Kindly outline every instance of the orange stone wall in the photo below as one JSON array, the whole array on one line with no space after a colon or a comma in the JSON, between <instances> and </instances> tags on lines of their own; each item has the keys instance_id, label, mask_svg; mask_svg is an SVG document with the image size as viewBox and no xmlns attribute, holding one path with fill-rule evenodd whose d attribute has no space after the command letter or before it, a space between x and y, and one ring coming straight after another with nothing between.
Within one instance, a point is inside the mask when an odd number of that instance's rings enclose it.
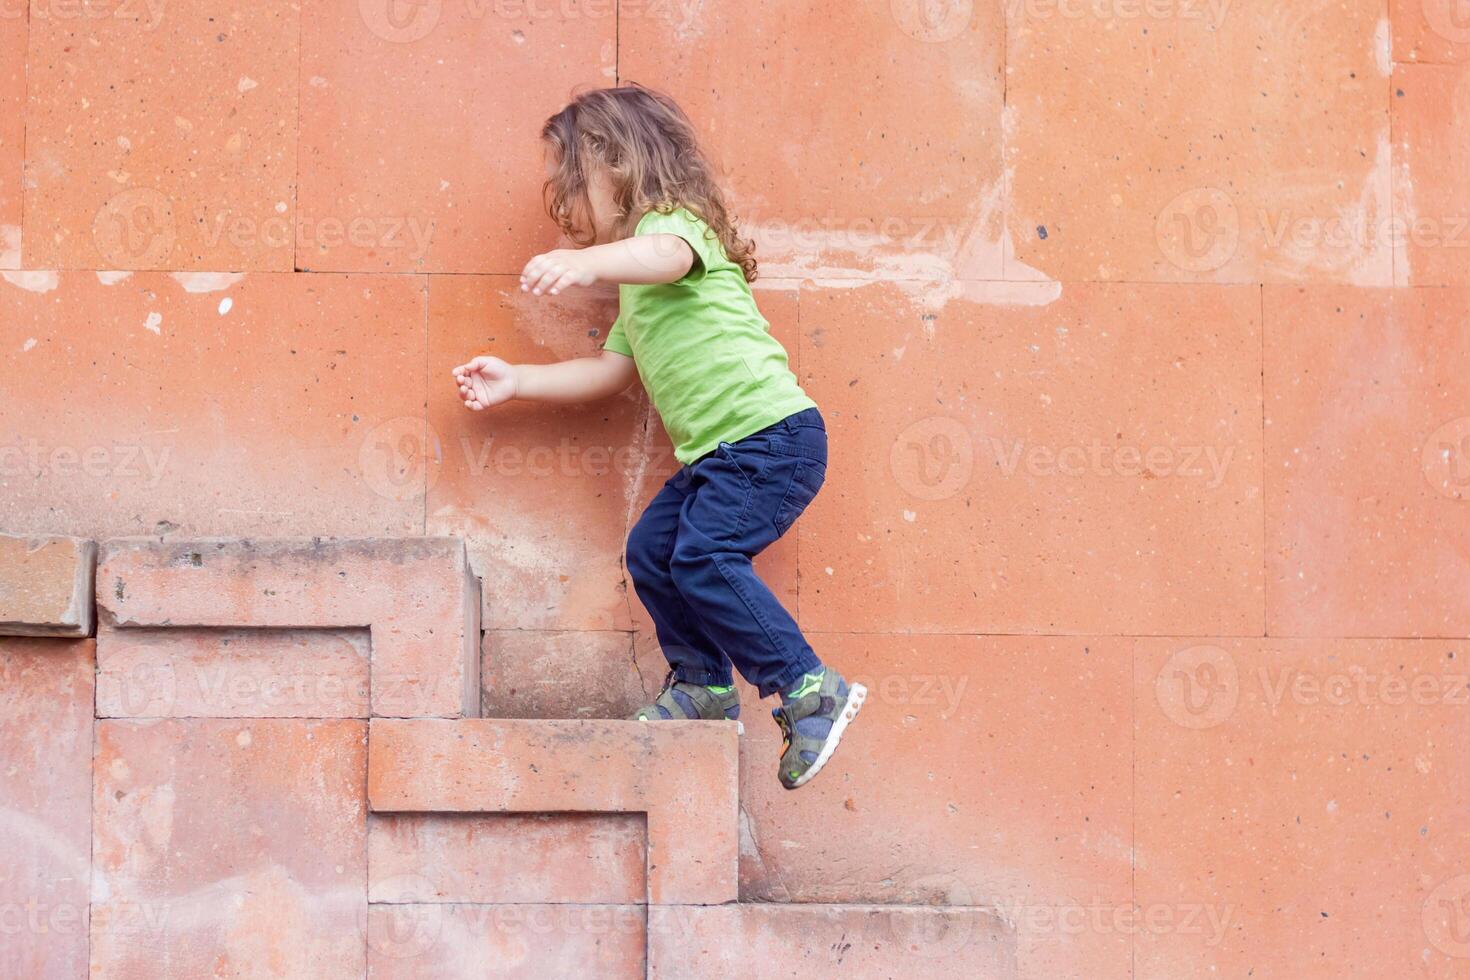
<instances>
[{"instance_id":1,"label":"orange stone wall","mask_svg":"<svg viewBox=\"0 0 1470 980\"><path fill-rule=\"evenodd\" d=\"M499 718L619 718L659 687L664 662L621 563L626 530L675 464L655 414L638 390L586 408L463 411L447 371L476 352L539 362L595 352L616 312L610 291L534 299L516 289L523 261L558 242L541 206L539 124L577 88L634 80L671 91L696 120L763 263L756 297L833 436L827 489L759 566L809 630L820 655L873 691L835 766L797 795L775 783L779 735L748 687L739 767L739 895L743 902L837 906L946 906L990 915L957 949L913 925L919 968L875 955L863 969L949 977L963 962L1019 977L1470 976L1470 22L1462 0L288 0L0 0L0 532L89 538L463 538L483 591L479 710ZM223 926L235 976L362 975L362 930L388 929L391 899L358 910L371 852L393 855L396 816L366 828L366 722L368 711L365 622L201 622L175 626L329 628L339 632L189 634L107 652L109 622L97 640L0 639L0 829L20 846L0 865L2 976L144 976L157 965L130 937L152 894L181 902L232 880L257 897ZM805 922L724 908L670 930L640 916L637 935L558 920L563 964L642 963L651 975L738 975L727 944L776 957ZM607 883L582 900L625 909L644 883L624 825L522 832L590 848ZM157 705L124 684L175 660L202 678L221 665L244 690ZM346 685L278 708L254 696L305 658ZM210 969L214 950L183 946L172 970ZM252 851L241 867L210 852L212 836ZM228 654L259 643L270 655L244 671ZM456 905L442 928L481 936ZM283 909L309 909L278 936Z\"/></svg>"}]
</instances>

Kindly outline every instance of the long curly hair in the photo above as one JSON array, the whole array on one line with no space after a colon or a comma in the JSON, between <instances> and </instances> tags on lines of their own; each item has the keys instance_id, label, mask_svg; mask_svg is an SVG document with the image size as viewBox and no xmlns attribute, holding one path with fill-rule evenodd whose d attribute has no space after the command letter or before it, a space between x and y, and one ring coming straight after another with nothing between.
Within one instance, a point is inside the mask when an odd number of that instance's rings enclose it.
<instances>
[{"instance_id":1,"label":"long curly hair","mask_svg":"<svg viewBox=\"0 0 1470 980\"><path fill-rule=\"evenodd\" d=\"M718 239L729 259L742 269L746 281L753 281L758 273L753 241L740 235L690 121L671 97L631 82L621 86L584 92L547 120L541 133L555 167L543 190L548 214L571 240L582 246L592 244L588 187L589 168L601 167L609 174L618 215L619 238L631 235L641 217L652 209L666 213L683 207L701 217Z\"/></svg>"}]
</instances>

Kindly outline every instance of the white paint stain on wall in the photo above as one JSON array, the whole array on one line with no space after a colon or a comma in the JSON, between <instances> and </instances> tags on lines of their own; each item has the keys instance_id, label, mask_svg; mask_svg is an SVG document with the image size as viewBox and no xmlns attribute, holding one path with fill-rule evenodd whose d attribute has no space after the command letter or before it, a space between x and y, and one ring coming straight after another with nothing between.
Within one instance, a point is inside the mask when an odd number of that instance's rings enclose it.
<instances>
[{"instance_id":1,"label":"white paint stain on wall","mask_svg":"<svg viewBox=\"0 0 1470 980\"><path fill-rule=\"evenodd\" d=\"M1392 71L1392 36L1389 18L1385 17L1379 20L1372 40L1374 60L1377 68L1382 77L1386 78L1390 76Z\"/></svg>"},{"instance_id":2,"label":"white paint stain on wall","mask_svg":"<svg viewBox=\"0 0 1470 980\"><path fill-rule=\"evenodd\" d=\"M6 281L20 288L31 292L43 294L55 290L59 284L59 273L55 271L27 271L19 272L7 271L0 274Z\"/></svg>"},{"instance_id":3,"label":"white paint stain on wall","mask_svg":"<svg viewBox=\"0 0 1470 980\"><path fill-rule=\"evenodd\" d=\"M132 275L132 271L97 271L96 275L99 282L104 285L111 286L127 279Z\"/></svg>"},{"instance_id":4,"label":"white paint stain on wall","mask_svg":"<svg viewBox=\"0 0 1470 980\"><path fill-rule=\"evenodd\" d=\"M170 274L188 293L197 294L222 291L245 278L246 273L190 272L175 272Z\"/></svg>"},{"instance_id":5,"label":"white paint stain on wall","mask_svg":"<svg viewBox=\"0 0 1470 980\"><path fill-rule=\"evenodd\" d=\"M0 267L18 269L21 263L21 229L18 225L0 224Z\"/></svg>"},{"instance_id":6,"label":"white paint stain on wall","mask_svg":"<svg viewBox=\"0 0 1470 980\"><path fill-rule=\"evenodd\" d=\"M875 281L897 282L931 308L941 308L949 299L958 297L1002 305L1046 305L1060 297L1063 287L1040 270L1014 259L1007 229L1003 228L1001 193L1009 175L988 190L970 211L952 220L943 218L884 221L751 223L741 230L755 238L763 276L778 280L774 288L808 279L828 288L857 288Z\"/></svg>"}]
</instances>

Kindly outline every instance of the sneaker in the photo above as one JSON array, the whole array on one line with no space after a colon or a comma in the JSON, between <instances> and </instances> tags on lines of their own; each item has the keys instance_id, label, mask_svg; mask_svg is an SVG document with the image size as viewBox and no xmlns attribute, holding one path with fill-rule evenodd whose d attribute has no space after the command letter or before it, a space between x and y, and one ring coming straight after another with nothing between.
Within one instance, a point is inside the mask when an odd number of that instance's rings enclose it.
<instances>
[{"instance_id":1,"label":"sneaker","mask_svg":"<svg viewBox=\"0 0 1470 980\"><path fill-rule=\"evenodd\" d=\"M641 708L631 717L635 721L687 720L730 720L738 722L740 711L738 694L733 687L713 687L675 680L671 670L666 676L662 690L654 702Z\"/></svg>"},{"instance_id":2,"label":"sneaker","mask_svg":"<svg viewBox=\"0 0 1470 980\"><path fill-rule=\"evenodd\" d=\"M820 675L808 674L794 695L782 694L783 705L771 711L784 735L784 740L778 775L783 786L788 789L797 789L816 775L831 757L847 727L864 703L867 691L862 684L848 685L834 669L824 668Z\"/></svg>"}]
</instances>

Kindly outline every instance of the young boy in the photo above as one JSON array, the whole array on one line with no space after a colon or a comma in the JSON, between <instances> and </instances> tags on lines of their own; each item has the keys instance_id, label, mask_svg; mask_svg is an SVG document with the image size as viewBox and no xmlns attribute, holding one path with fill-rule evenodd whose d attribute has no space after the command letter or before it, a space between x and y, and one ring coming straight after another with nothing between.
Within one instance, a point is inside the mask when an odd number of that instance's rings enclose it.
<instances>
[{"instance_id":1,"label":"young boy","mask_svg":"<svg viewBox=\"0 0 1470 980\"><path fill-rule=\"evenodd\" d=\"M600 356L540 365L513 365L492 356L477 357L453 371L466 407L478 411L514 398L551 403L581 402L616 394L640 376L684 466L662 487L629 535L626 566L672 668L659 697L634 715L638 720L737 719L740 711L731 665L764 697L779 693L782 704L772 711L785 736L778 777L789 790L805 784L825 765L867 693L821 663L789 613L754 572L751 559L788 531L826 479L827 439L821 415L789 369L785 352L758 311L749 284L757 271L751 242L739 238L689 120L670 99L635 85L584 93L546 122L542 135L547 150L549 214L581 248L556 250L531 258L521 274L521 289L539 296L600 282L619 283L620 311Z\"/></svg>"}]
</instances>

